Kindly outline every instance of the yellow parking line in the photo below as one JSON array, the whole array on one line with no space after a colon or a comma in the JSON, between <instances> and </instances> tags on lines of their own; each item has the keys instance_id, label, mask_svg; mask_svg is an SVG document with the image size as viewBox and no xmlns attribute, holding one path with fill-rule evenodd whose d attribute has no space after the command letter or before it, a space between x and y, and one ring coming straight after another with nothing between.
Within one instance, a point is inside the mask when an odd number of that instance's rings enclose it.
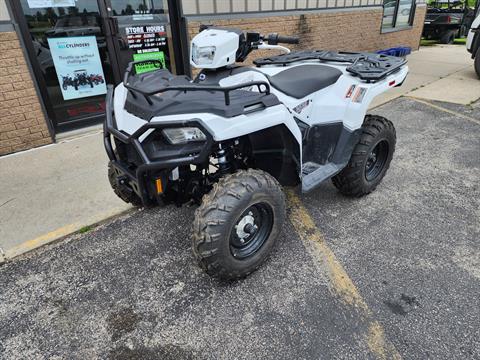
<instances>
[{"instance_id":1,"label":"yellow parking line","mask_svg":"<svg viewBox=\"0 0 480 360\"><path fill-rule=\"evenodd\" d=\"M373 314L343 267L327 244L323 236L316 226L313 220L299 198L292 189L287 189L287 196L289 204L290 215L290 219L297 233L304 243L308 251L313 255L327 275L330 282L331 291L335 293L346 305L356 308L359 312L366 320L368 324L368 332L365 337L368 347L377 359L401 359L400 355L393 345L386 339L384 330L381 324L373 318Z\"/></svg>"},{"instance_id":2,"label":"yellow parking line","mask_svg":"<svg viewBox=\"0 0 480 360\"><path fill-rule=\"evenodd\" d=\"M428 106L433 108L450 114L467 120L476 124L480 125L480 120L474 118L467 115L462 114L452 110L436 105L424 100L411 96L405 96L410 99Z\"/></svg>"},{"instance_id":3,"label":"yellow parking line","mask_svg":"<svg viewBox=\"0 0 480 360\"><path fill-rule=\"evenodd\" d=\"M76 223L64 226L38 237L24 242L14 247L5 250L5 257L9 259L22 254L30 251L58 239L75 232L81 228L80 224Z\"/></svg>"},{"instance_id":4,"label":"yellow parking line","mask_svg":"<svg viewBox=\"0 0 480 360\"><path fill-rule=\"evenodd\" d=\"M133 208L118 207L106 212L98 214L81 223L74 223L67 225L61 227L33 239L27 241L8 249L4 249L4 253L3 256L5 260L9 260L13 258L63 238L76 232L85 227L89 227L96 226L106 221L115 217L120 216L134 210Z\"/></svg>"}]
</instances>

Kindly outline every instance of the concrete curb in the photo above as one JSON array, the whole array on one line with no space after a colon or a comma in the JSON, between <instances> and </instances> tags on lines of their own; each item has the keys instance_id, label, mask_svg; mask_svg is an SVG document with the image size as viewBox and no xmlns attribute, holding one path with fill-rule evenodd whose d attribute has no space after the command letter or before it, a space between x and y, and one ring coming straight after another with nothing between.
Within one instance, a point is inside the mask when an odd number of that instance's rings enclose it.
<instances>
[{"instance_id":1,"label":"concrete curb","mask_svg":"<svg viewBox=\"0 0 480 360\"><path fill-rule=\"evenodd\" d=\"M80 233L82 229L97 227L109 221L136 211L138 208L132 208L125 210L113 210L98 216L93 222L77 223L70 224L57 229L30 240L24 242L10 249L4 251L0 247L0 265L8 262L22 255L25 255L46 245L51 245L77 233Z\"/></svg>"}]
</instances>

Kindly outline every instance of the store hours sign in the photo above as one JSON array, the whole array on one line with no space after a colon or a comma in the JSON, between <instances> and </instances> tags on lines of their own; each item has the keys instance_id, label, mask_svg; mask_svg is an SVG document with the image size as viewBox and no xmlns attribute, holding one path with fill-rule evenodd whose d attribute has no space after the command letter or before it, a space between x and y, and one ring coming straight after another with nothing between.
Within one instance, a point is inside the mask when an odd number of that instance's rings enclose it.
<instances>
[{"instance_id":1,"label":"store hours sign","mask_svg":"<svg viewBox=\"0 0 480 360\"><path fill-rule=\"evenodd\" d=\"M157 60L161 62L163 68L167 68L168 50L167 35L165 25L138 25L127 27L125 29L129 50L133 51L133 61L152 60ZM157 69L158 63L152 62L141 65L136 65L136 73L143 73Z\"/></svg>"},{"instance_id":2,"label":"store hours sign","mask_svg":"<svg viewBox=\"0 0 480 360\"><path fill-rule=\"evenodd\" d=\"M104 74L95 36L83 36L77 37L48 38L48 41L56 72L64 100L68 100L106 94L106 86Z\"/></svg>"}]
</instances>

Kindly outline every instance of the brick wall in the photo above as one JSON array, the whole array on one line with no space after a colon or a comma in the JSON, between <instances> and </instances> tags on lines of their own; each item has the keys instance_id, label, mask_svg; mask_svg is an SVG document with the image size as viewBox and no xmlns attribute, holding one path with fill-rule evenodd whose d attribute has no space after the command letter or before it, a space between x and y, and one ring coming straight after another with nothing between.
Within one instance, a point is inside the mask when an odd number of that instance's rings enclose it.
<instances>
[{"instance_id":1,"label":"brick wall","mask_svg":"<svg viewBox=\"0 0 480 360\"><path fill-rule=\"evenodd\" d=\"M301 43L296 46L288 46L293 49L317 49L353 51L372 51L397 46L408 46L415 50L418 49L425 15L426 6L417 6L413 27L409 29L381 34L381 24L384 11L380 8L356 10L319 12L315 13L311 12L300 15L272 16L267 18L251 17L240 19L193 21L189 21L188 29L190 38L197 34L200 24L214 24L218 26L238 27L244 30L257 31L263 34L276 32L285 35L296 35L300 37ZM265 56L271 56L273 52L258 51L249 56L250 62L254 58Z\"/></svg>"},{"instance_id":2,"label":"brick wall","mask_svg":"<svg viewBox=\"0 0 480 360\"><path fill-rule=\"evenodd\" d=\"M25 57L15 32L0 32L0 155L6 154L48 144L52 142L33 82L25 61Z\"/></svg>"}]
</instances>

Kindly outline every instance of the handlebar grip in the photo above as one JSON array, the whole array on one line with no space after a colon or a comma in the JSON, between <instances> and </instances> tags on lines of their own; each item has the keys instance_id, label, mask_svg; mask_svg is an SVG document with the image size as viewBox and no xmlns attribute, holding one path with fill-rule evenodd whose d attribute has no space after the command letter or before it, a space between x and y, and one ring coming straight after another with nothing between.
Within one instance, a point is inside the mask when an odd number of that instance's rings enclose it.
<instances>
[{"instance_id":1,"label":"handlebar grip","mask_svg":"<svg viewBox=\"0 0 480 360\"><path fill-rule=\"evenodd\" d=\"M280 43L289 44L298 44L299 42L299 38L297 37L283 36L278 35L278 33L272 33L274 34L269 34L267 37L267 41L269 45L276 45Z\"/></svg>"},{"instance_id":2,"label":"handlebar grip","mask_svg":"<svg viewBox=\"0 0 480 360\"><path fill-rule=\"evenodd\" d=\"M299 44L299 39L298 37L282 36L278 36L278 43L291 44Z\"/></svg>"}]
</instances>

